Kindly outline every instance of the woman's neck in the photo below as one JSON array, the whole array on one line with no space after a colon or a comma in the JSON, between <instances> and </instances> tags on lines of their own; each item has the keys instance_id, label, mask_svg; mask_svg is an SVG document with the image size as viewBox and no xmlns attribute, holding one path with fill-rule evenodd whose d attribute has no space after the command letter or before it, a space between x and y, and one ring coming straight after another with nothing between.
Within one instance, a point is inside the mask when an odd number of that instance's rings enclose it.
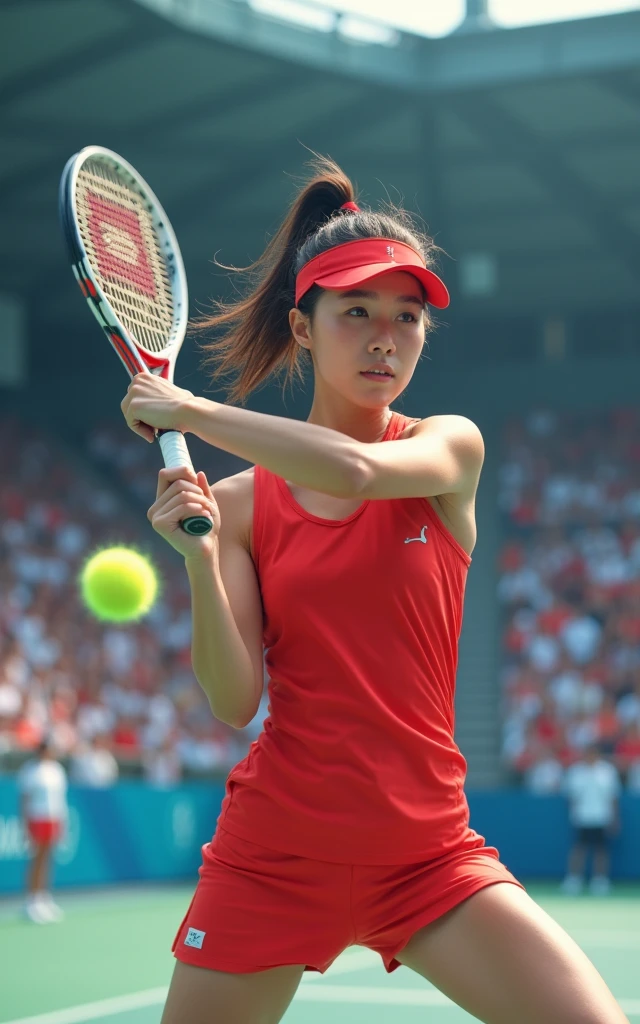
<instances>
[{"instance_id":1,"label":"woman's neck","mask_svg":"<svg viewBox=\"0 0 640 1024\"><path fill-rule=\"evenodd\" d=\"M371 410L363 409L338 410L326 408L322 410L314 403L308 417L307 422L333 429L363 443L374 443L381 440L387 429L393 413L389 407Z\"/></svg>"}]
</instances>

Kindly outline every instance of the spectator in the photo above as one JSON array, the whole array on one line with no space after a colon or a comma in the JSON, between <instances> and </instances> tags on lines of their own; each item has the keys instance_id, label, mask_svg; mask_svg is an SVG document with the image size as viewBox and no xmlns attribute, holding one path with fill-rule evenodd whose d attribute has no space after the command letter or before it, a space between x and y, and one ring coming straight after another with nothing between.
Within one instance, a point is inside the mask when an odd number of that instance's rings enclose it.
<instances>
[{"instance_id":1,"label":"spectator","mask_svg":"<svg viewBox=\"0 0 640 1024\"><path fill-rule=\"evenodd\" d=\"M157 788L170 788L176 785L181 781L182 773L181 759L175 744L175 740L172 734L167 734L159 748L146 751L143 757L144 775L147 782Z\"/></svg>"},{"instance_id":2,"label":"spectator","mask_svg":"<svg viewBox=\"0 0 640 1024\"><path fill-rule=\"evenodd\" d=\"M574 841L570 854L567 874L561 887L565 893L574 895L582 891L587 856L590 851L593 855L592 874L590 888L593 895L606 895L610 889L610 859L609 844L612 836L618 834L620 826L619 806L620 780L614 765L602 756L597 743L585 748L582 758L567 770L564 786L564 790L569 802L569 817L574 830Z\"/></svg>"},{"instance_id":3,"label":"spectator","mask_svg":"<svg viewBox=\"0 0 640 1024\"><path fill-rule=\"evenodd\" d=\"M124 760L131 760L139 754L139 735L134 718L124 717L117 722L112 734L113 745L118 757Z\"/></svg>"},{"instance_id":4,"label":"spectator","mask_svg":"<svg viewBox=\"0 0 640 1024\"><path fill-rule=\"evenodd\" d=\"M636 721L631 721L626 726L614 749L614 760L619 771L623 777L628 778L628 774L633 770L635 765L640 765L640 723Z\"/></svg>"},{"instance_id":5,"label":"spectator","mask_svg":"<svg viewBox=\"0 0 640 1024\"><path fill-rule=\"evenodd\" d=\"M106 788L113 785L118 781L119 769L116 759L111 751L109 738L103 734L98 733L92 741L85 741L77 747L71 762L70 780L79 785L97 788Z\"/></svg>"},{"instance_id":6,"label":"spectator","mask_svg":"<svg viewBox=\"0 0 640 1024\"><path fill-rule=\"evenodd\" d=\"M525 773L524 779L526 788L535 795L546 795L560 792L562 787L564 772L564 768L561 762L555 754L553 746L549 744L544 744L538 749L536 759Z\"/></svg>"}]
</instances>

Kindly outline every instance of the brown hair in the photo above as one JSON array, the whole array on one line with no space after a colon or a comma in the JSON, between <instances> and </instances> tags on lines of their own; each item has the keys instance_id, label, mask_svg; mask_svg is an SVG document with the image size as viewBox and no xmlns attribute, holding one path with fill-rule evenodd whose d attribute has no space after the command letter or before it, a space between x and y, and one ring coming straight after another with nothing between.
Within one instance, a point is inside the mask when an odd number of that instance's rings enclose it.
<instances>
[{"instance_id":1,"label":"brown hair","mask_svg":"<svg viewBox=\"0 0 640 1024\"><path fill-rule=\"evenodd\" d=\"M339 209L346 201L355 201L354 188L349 178L332 159L315 154L310 164L314 174L301 188L282 224L258 260L246 268L225 267L215 261L223 269L250 275L254 286L245 297L233 302L214 301L215 312L192 323L199 330L227 327L228 332L202 346L207 355L205 366L214 366L213 381L231 372L237 375L228 392L229 401L244 403L252 391L274 373L286 370L283 390L296 377L303 382L302 357L309 354L298 345L291 334L288 316L295 304L295 277L302 266L320 253L343 243L379 236L407 243L421 253L427 266L432 265L437 248L432 238L416 229L410 216L404 209L389 203L384 213L362 210L356 213ZM311 318L323 289L315 284L298 303L298 308ZM432 324L425 304L426 329Z\"/></svg>"}]
</instances>

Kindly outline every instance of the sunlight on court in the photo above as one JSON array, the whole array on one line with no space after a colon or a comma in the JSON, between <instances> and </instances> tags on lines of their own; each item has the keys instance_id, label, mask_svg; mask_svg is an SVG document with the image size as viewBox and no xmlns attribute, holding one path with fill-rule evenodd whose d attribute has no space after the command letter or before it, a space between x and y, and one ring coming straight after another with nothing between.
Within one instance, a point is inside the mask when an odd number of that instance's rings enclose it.
<instances>
[{"instance_id":1,"label":"sunlight on court","mask_svg":"<svg viewBox=\"0 0 640 1024\"><path fill-rule=\"evenodd\" d=\"M192 890L181 887L61 897L67 916L62 924L36 928L20 918L17 902L0 912L0 955L4 968L0 1024L78 1024L107 1021L113 1024L158 1024L174 961L168 948ZM404 1024L428 1021L432 1024L463 1024L473 1019L423 979L403 967L388 977L377 954L356 946L343 954L324 976L308 973L285 1017L286 1024L319 1024L331 1016L332 1024L391 1024L401 1018ZM559 898L548 888L533 888L532 894L571 933L603 974L629 1018L640 1020L640 990L636 967L640 953L640 929L637 925L640 893L631 887L621 887L613 897L604 900ZM33 984L32 963L40 964L37 986Z\"/></svg>"}]
</instances>

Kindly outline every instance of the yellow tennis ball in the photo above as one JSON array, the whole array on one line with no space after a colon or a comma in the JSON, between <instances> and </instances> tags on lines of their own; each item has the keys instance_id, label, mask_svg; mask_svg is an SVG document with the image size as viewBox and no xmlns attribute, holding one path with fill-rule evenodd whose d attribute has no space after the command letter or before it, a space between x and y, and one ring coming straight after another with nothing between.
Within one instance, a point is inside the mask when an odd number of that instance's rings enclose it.
<instances>
[{"instance_id":1,"label":"yellow tennis ball","mask_svg":"<svg viewBox=\"0 0 640 1024\"><path fill-rule=\"evenodd\" d=\"M155 569L149 559L130 547L116 546L95 552L85 563L80 573L79 582L82 598L89 611L99 620L116 623L135 621L149 612L156 598L158 590L158 580Z\"/></svg>"}]
</instances>

